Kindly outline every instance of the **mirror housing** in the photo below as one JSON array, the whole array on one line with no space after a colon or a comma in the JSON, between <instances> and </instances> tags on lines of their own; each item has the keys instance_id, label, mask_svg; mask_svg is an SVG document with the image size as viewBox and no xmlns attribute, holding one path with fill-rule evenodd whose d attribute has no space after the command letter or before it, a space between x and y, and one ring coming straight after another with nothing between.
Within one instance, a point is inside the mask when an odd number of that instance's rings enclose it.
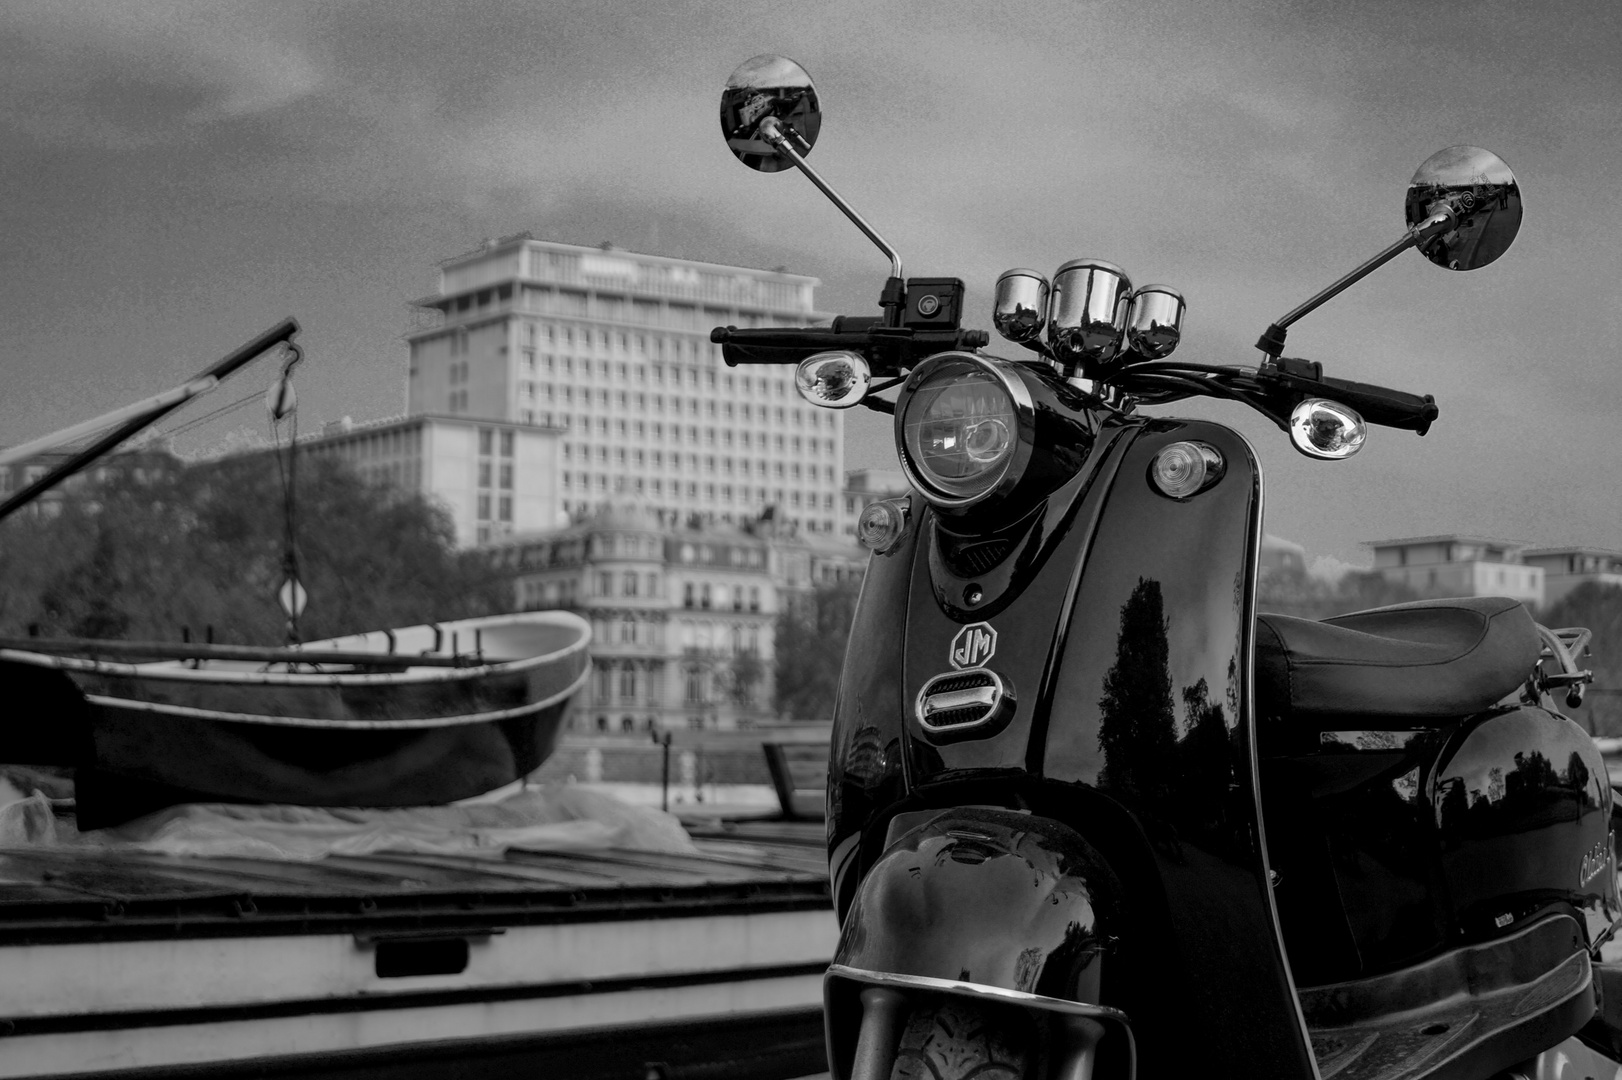
<instances>
[{"instance_id":1,"label":"mirror housing","mask_svg":"<svg viewBox=\"0 0 1622 1080\"><path fill-rule=\"evenodd\" d=\"M1521 198L1517 182L1506 163L1496 155L1479 147L1460 145L1441 150L1422 163L1410 183L1405 201L1405 216L1410 229L1417 229L1443 210L1451 212L1452 225L1417 243L1418 250L1432 262L1447 269L1467 271L1492 263L1510 247L1516 236L1522 220Z\"/></svg>"},{"instance_id":2,"label":"mirror housing","mask_svg":"<svg viewBox=\"0 0 1622 1080\"><path fill-rule=\"evenodd\" d=\"M731 73L723 90L720 109L720 122L727 144L737 158L753 170L770 173L797 167L763 136L763 124L770 118L802 157L810 152L820 131L821 115L817 92L807 71L790 58L764 53L746 61Z\"/></svg>"}]
</instances>

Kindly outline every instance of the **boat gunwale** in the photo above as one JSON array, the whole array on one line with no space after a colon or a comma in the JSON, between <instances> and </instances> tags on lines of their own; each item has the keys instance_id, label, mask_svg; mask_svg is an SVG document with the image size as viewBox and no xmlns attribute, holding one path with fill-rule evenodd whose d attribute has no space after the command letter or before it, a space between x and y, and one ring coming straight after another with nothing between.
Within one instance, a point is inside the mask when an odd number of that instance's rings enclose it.
<instances>
[{"instance_id":1,"label":"boat gunwale","mask_svg":"<svg viewBox=\"0 0 1622 1080\"><path fill-rule=\"evenodd\" d=\"M518 674L551 662L558 662L589 648L593 636L589 622L580 616L566 611L512 613L508 615L479 617L442 625L440 630L468 628L523 616L522 622L576 622L582 632L577 641L550 653L457 668L407 666L402 670L382 672L283 672L182 666L184 662L162 661L139 664L0 648L0 659L70 672L141 680L302 687L334 687L453 682L499 674ZM437 624L419 624L394 631L432 628ZM371 631L328 640L370 636L381 631ZM406 654L377 653L380 659L392 656L410 659Z\"/></svg>"},{"instance_id":2,"label":"boat gunwale","mask_svg":"<svg viewBox=\"0 0 1622 1080\"><path fill-rule=\"evenodd\" d=\"M322 728L358 731L373 730L409 730L443 728L495 722L526 716L566 701L584 687L592 672L589 663L567 687L543 699L508 709L450 716L375 720L309 718L231 712L167 703L86 693L85 700L102 708L157 713L179 718L208 720L216 722L299 728Z\"/></svg>"}]
</instances>

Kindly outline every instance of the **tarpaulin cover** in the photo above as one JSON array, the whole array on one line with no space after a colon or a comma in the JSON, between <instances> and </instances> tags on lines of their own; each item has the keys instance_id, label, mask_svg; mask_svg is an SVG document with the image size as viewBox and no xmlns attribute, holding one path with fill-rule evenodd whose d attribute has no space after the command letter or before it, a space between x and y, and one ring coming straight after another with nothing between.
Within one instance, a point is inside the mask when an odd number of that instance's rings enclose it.
<instances>
[{"instance_id":1,"label":"tarpaulin cover","mask_svg":"<svg viewBox=\"0 0 1622 1080\"><path fill-rule=\"evenodd\" d=\"M499 855L508 848L545 851L591 851L607 849L693 853L695 846L675 816L650 808L637 806L572 783L522 789L496 802L394 809L305 807L284 805L192 804L172 807L113 828L79 833L70 818L59 817L42 791L0 806L0 847L121 850L180 855L238 857L310 861L330 855L362 855L381 852Z\"/></svg>"}]
</instances>

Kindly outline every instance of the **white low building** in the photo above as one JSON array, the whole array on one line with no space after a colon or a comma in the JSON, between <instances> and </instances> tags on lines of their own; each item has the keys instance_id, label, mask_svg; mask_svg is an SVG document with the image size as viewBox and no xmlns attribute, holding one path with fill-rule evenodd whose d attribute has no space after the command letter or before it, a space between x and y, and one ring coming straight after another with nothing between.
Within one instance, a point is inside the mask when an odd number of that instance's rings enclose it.
<instances>
[{"instance_id":1,"label":"white low building","mask_svg":"<svg viewBox=\"0 0 1622 1080\"><path fill-rule=\"evenodd\" d=\"M1521 556L1527 564L1542 568L1545 575L1545 602L1550 605L1556 603L1578 587L1589 582L1622 588L1622 553L1606 549L1582 547L1552 547L1525 550Z\"/></svg>"},{"instance_id":2,"label":"white low building","mask_svg":"<svg viewBox=\"0 0 1622 1080\"><path fill-rule=\"evenodd\" d=\"M530 424L424 414L359 424L345 420L327 424L321 434L299 439L300 453L318 457L336 457L349 463L363 478L427 496L450 513L459 547L472 547L515 533L549 529L565 524L558 477L559 430Z\"/></svg>"},{"instance_id":3,"label":"white low building","mask_svg":"<svg viewBox=\"0 0 1622 1080\"><path fill-rule=\"evenodd\" d=\"M1515 598L1535 609L1545 602L1545 568L1523 562L1521 556L1524 545L1497 539L1459 534L1438 535L1365 542L1374 552L1374 568L1388 580L1405 584L1422 594L1434 596L1505 596Z\"/></svg>"}]
</instances>

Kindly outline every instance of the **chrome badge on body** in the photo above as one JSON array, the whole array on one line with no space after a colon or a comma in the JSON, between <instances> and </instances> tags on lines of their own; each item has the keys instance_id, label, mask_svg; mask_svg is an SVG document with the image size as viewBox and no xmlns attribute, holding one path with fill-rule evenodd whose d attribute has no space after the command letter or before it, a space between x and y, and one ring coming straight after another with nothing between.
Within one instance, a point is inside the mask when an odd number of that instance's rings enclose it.
<instances>
[{"instance_id":1,"label":"chrome badge on body","mask_svg":"<svg viewBox=\"0 0 1622 1080\"><path fill-rule=\"evenodd\" d=\"M952 668L959 670L983 666L994 656L997 642L997 631L987 622L978 622L963 627L951 640L949 652L949 662Z\"/></svg>"}]
</instances>

